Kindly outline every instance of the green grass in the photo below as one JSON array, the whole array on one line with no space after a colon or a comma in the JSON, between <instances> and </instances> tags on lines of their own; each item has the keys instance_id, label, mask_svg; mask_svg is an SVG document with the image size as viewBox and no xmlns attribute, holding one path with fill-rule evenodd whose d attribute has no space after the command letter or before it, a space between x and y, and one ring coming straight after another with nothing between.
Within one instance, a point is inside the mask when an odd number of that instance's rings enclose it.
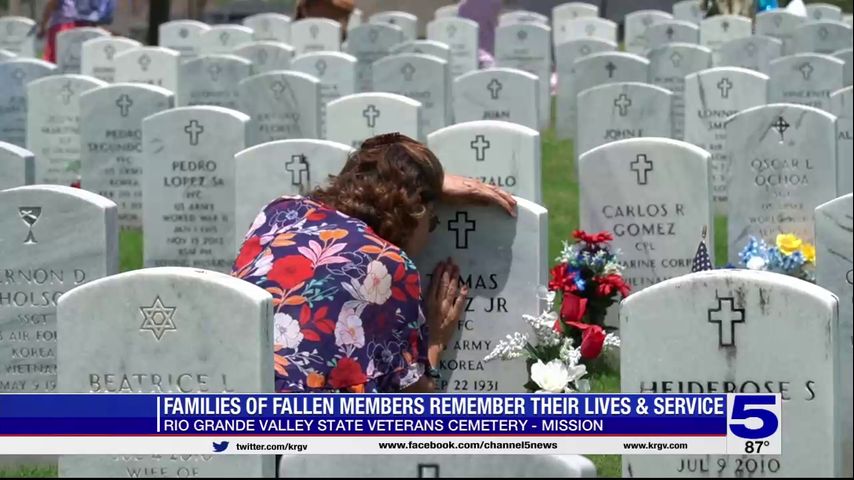
<instances>
[{"instance_id":1,"label":"green grass","mask_svg":"<svg viewBox=\"0 0 854 480\"><path fill-rule=\"evenodd\" d=\"M0 478L49 478L58 476L58 472L56 467L23 467L16 470L10 470L8 471L0 470Z\"/></svg>"}]
</instances>

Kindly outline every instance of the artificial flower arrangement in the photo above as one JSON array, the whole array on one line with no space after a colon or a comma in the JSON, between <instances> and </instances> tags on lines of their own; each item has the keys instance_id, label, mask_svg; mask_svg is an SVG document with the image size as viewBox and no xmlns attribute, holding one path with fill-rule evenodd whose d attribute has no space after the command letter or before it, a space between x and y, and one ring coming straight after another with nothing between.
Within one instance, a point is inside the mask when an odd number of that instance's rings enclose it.
<instances>
[{"instance_id":1,"label":"artificial flower arrangement","mask_svg":"<svg viewBox=\"0 0 854 480\"><path fill-rule=\"evenodd\" d=\"M749 241L739 254L741 265L750 270L756 270L769 271L789 275L810 282L815 282L814 268L815 264L815 247L793 234L778 234L774 246L769 246L764 240L751 237Z\"/></svg>"},{"instance_id":2,"label":"artificial flower arrangement","mask_svg":"<svg viewBox=\"0 0 854 480\"><path fill-rule=\"evenodd\" d=\"M564 242L563 250L552 270L548 289L542 287L538 297L546 302L546 309L538 316L526 315L522 317L533 331L536 342L532 343L527 334L517 332L506 336L484 360L489 361L496 359L509 360L525 356L529 369L529 380L524 387L531 391L556 393L589 390L589 383L583 378L603 352L620 346L619 336L605 331L604 320L609 307L628 295L630 289L624 282L617 257L608 244L614 238L607 232L592 234L577 230L573 233L574 243ZM561 301L560 311L555 313L553 306L558 294Z\"/></svg>"}]
</instances>

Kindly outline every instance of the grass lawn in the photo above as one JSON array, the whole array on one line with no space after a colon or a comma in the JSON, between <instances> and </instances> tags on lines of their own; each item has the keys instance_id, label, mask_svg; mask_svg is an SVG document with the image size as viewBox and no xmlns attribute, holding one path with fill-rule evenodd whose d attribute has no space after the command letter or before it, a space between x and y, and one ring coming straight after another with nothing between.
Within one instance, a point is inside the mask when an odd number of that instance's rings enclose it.
<instances>
[{"instance_id":1,"label":"grass lawn","mask_svg":"<svg viewBox=\"0 0 854 480\"><path fill-rule=\"evenodd\" d=\"M557 140L552 129L543 134L542 147L542 173L545 205L549 211L549 242L551 258L556 257L560 250L562 241L568 238L579 222L578 207L578 183L574 166L573 142ZM120 234L120 262L121 272L142 268L142 237L139 232L127 231ZM604 371L590 378L593 392L620 392L619 372L615 371ZM620 455L594 455L590 457L596 465L600 477L621 477ZM715 240L717 264L725 264L726 226L725 217L716 218ZM20 476L37 477L56 476L56 469L39 468L8 472L0 471L0 477L9 476Z\"/></svg>"}]
</instances>

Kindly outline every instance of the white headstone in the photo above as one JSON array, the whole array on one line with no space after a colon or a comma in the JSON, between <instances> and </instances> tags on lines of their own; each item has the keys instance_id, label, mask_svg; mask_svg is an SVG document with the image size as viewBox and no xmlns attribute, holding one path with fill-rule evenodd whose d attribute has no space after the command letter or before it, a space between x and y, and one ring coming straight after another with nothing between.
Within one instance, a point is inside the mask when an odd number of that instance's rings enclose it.
<instances>
[{"instance_id":1,"label":"white headstone","mask_svg":"<svg viewBox=\"0 0 854 480\"><path fill-rule=\"evenodd\" d=\"M635 138L610 143L596 148L581 155L579 161L580 228L588 232L607 231L614 235L613 247L622 250L621 263L626 267L623 272L624 280L635 292L667 279L690 272L693 258L704 228L708 228L709 238L713 239L713 214L710 202L709 153L699 147L680 141L661 138Z\"/></svg>"},{"instance_id":2,"label":"white headstone","mask_svg":"<svg viewBox=\"0 0 854 480\"><path fill-rule=\"evenodd\" d=\"M417 101L422 105L421 113L423 134L428 134L451 123L450 111L451 85L447 62L439 58L428 55L407 53L387 56L374 63L372 84L375 91L386 92L405 96Z\"/></svg>"},{"instance_id":3,"label":"white headstone","mask_svg":"<svg viewBox=\"0 0 854 480\"><path fill-rule=\"evenodd\" d=\"M747 37L752 36L752 23L750 18L734 15L716 15L704 19L700 25L700 43L715 52L725 43L736 38Z\"/></svg>"},{"instance_id":4,"label":"white headstone","mask_svg":"<svg viewBox=\"0 0 854 480\"><path fill-rule=\"evenodd\" d=\"M17 54L14 53L6 50L0 49L0 62L4 62L17 57Z\"/></svg>"},{"instance_id":5,"label":"white headstone","mask_svg":"<svg viewBox=\"0 0 854 480\"><path fill-rule=\"evenodd\" d=\"M521 69L538 76L540 88L539 104L540 126L547 126L551 117L551 89L550 82L552 70L551 43L550 36L552 31L548 26L538 23L513 23L499 26L496 30L495 41L495 66Z\"/></svg>"},{"instance_id":6,"label":"white headstone","mask_svg":"<svg viewBox=\"0 0 854 480\"><path fill-rule=\"evenodd\" d=\"M91 77L80 75L67 74L46 77L30 82L27 86L28 113L27 118L27 147L36 157L35 180L37 184L55 184L69 186L78 181L81 161L80 136L80 105L79 98L82 93L93 88L107 85L106 83Z\"/></svg>"},{"instance_id":7,"label":"white headstone","mask_svg":"<svg viewBox=\"0 0 854 480\"><path fill-rule=\"evenodd\" d=\"M421 102L399 95L387 93L362 93L342 97L327 104L326 128L326 139L349 145L354 148L358 148L364 140L379 134L397 132L419 140L423 139L421 120Z\"/></svg>"},{"instance_id":8,"label":"white headstone","mask_svg":"<svg viewBox=\"0 0 854 480\"><path fill-rule=\"evenodd\" d=\"M575 19L567 20L555 26L557 30L553 30L553 42L557 46L566 42L581 39L597 39L609 42L617 42L618 26L616 23L608 19L597 17L580 17Z\"/></svg>"},{"instance_id":9,"label":"white headstone","mask_svg":"<svg viewBox=\"0 0 854 480\"><path fill-rule=\"evenodd\" d=\"M479 27L477 23L469 19L459 18L439 18L427 24L427 39L442 42L449 46L451 53L450 67L453 78L478 69L478 48L479 40L478 35Z\"/></svg>"},{"instance_id":10,"label":"white headstone","mask_svg":"<svg viewBox=\"0 0 854 480\"><path fill-rule=\"evenodd\" d=\"M805 18L782 9L773 10L760 12L756 15L755 24L756 35L763 35L777 38L783 42L784 54L791 53L789 43L796 29L807 21Z\"/></svg>"},{"instance_id":11,"label":"white headstone","mask_svg":"<svg viewBox=\"0 0 854 480\"><path fill-rule=\"evenodd\" d=\"M436 9L434 13L434 19L457 17L458 13L459 5L453 4L449 5L442 6Z\"/></svg>"},{"instance_id":12,"label":"white headstone","mask_svg":"<svg viewBox=\"0 0 854 480\"><path fill-rule=\"evenodd\" d=\"M854 82L854 49L848 48L834 52L833 56L841 60L845 63L844 68L844 85L852 85Z\"/></svg>"},{"instance_id":13,"label":"white headstone","mask_svg":"<svg viewBox=\"0 0 854 480\"><path fill-rule=\"evenodd\" d=\"M680 20L689 21L699 26L705 15L705 13L702 9L702 0L682 0L673 4L672 11L675 19Z\"/></svg>"},{"instance_id":14,"label":"white headstone","mask_svg":"<svg viewBox=\"0 0 854 480\"><path fill-rule=\"evenodd\" d=\"M601 85L584 90L578 94L578 111L583 112L597 112L578 122L574 145L576 157L594 148L616 140L641 137L655 137L672 138L672 105L675 95L668 89L644 83L624 82Z\"/></svg>"},{"instance_id":15,"label":"white headstone","mask_svg":"<svg viewBox=\"0 0 854 480\"><path fill-rule=\"evenodd\" d=\"M341 47L341 26L339 22L333 20L322 18L305 18L291 23L291 44L293 47L296 55L319 51L340 51Z\"/></svg>"},{"instance_id":16,"label":"white headstone","mask_svg":"<svg viewBox=\"0 0 854 480\"><path fill-rule=\"evenodd\" d=\"M539 129L538 101L539 87L537 76L521 70L506 68L491 68L467 73L455 79L453 87L453 106L454 120L458 123L482 120L497 120L515 123L534 129Z\"/></svg>"},{"instance_id":17,"label":"white headstone","mask_svg":"<svg viewBox=\"0 0 854 480\"><path fill-rule=\"evenodd\" d=\"M519 478L527 476L538 478L563 478L596 477L596 468L592 461L580 455L478 455L474 457L459 455L408 455L402 456L380 455L325 455L323 462L312 461L310 456L284 455L280 461L279 476L285 478L312 478L357 476L375 478L393 477L400 478L429 478L441 475L456 478ZM469 387L467 391L472 391L474 387Z\"/></svg>"},{"instance_id":18,"label":"white headstone","mask_svg":"<svg viewBox=\"0 0 854 480\"><path fill-rule=\"evenodd\" d=\"M104 81L110 83L115 81L115 59L118 54L127 50L141 47L140 43L131 39L120 37L97 37L83 42L82 49L81 73Z\"/></svg>"},{"instance_id":19,"label":"white headstone","mask_svg":"<svg viewBox=\"0 0 854 480\"><path fill-rule=\"evenodd\" d=\"M685 76L708 68L712 66L712 53L708 48L693 44L675 43L669 43L651 51L648 56L650 61L649 83L666 89L673 93L671 106L672 138L682 139L684 134L685 102L684 98L685 82Z\"/></svg>"},{"instance_id":20,"label":"white headstone","mask_svg":"<svg viewBox=\"0 0 854 480\"><path fill-rule=\"evenodd\" d=\"M203 55L197 58L184 62L179 67L179 85L176 95L176 105L180 106L203 105L219 106L234 109L238 108L239 91L238 86L242 80L250 76L251 62L241 57L233 55L218 55Z\"/></svg>"},{"instance_id":21,"label":"white headstone","mask_svg":"<svg viewBox=\"0 0 854 480\"><path fill-rule=\"evenodd\" d=\"M349 29L347 39L346 52L352 55L357 59L356 70L356 84L357 92L371 92L372 70L372 64L376 61L389 54L393 46L400 43L404 40L403 32L400 27L387 24L368 24Z\"/></svg>"},{"instance_id":22,"label":"white headstone","mask_svg":"<svg viewBox=\"0 0 854 480\"><path fill-rule=\"evenodd\" d=\"M26 145L27 121L27 104L26 85L31 81L56 73L58 69L54 64L40 60L27 58L18 58L0 63L0 140L22 147Z\"/></svg>"},{"instance_id":23,"label":"white headstone","mask_svg":"<svg viewBox=\"0 0 854 480\"><path fill-rule=\"evenodd\" d=\"M448 44L433 40L414 40L403 42L393 47L390 54L413 53L435 56L449 63L451 59L451 52Z\"/></svg>"},{"instance_id":24,"label":"white headstone","mask_svg":"<svg viewBox=\"0 0 854 480\"><path fill-rule=\"evenodd\" d=\"M812 20L816 21L833 20L842 20L842 9L838 6L826 3L812 3L806 6L807 12L807 17Z\"/></svg>"},{"instance_id":25,"label":"white headstone","mask_svg":"<svg viewBox=\"0 0 854 480\"><path fill-rule=\"evenodd\" d=\"M254 40L252 29L241 25L223 24L213 26L208 30L201 32L198 39L198 54L227 54L232 52L236 47Z\"/></svg>"},{"instance_id":26,"label":"white headstone","mask_svg":"<svg viewBox=\"0 0 854 480\"><path fill-rule=\"evenodd\" d=\"M623 456L623 471L638 477L737 477L741 475L760 477L834 476L834 379L835 369L832 348L837 326L837 299L827 291L809 283L776 273L742 270L719 270L682 276L633 295L623 302L620 314L621 352L621 392L720 393L782 393L782 456L697 455Z\"/></svg>"},{"instance_id":27,"label":"white headstone","mask_svg":"<svg viewBox=\"0 0 854 480\"><path fill-rule=\"evenodd\" d=\"M34 184L34 156L30 151L12 144L0 141L0 190Z\"/></svg>"},{"instance_id":28,"label":"white headstone","mask_svg":"<svg viewBox=\"0 0 854 480\"><path fill-rule=\"evenodd\" d=\"M253 145L275 140L320 138L320 82L314 77L305 73L290 71L275 71L249 77L239 83L239 110L250 116L252 120L247 145Z\"/></svg>"},{"instance_id":29,"label":"white headstone","mask_svg":"<svg viewBox=\"0 0 854 480\"><path fill-rule=\"evenodd\" d=\"M574 63L569 88L565 90L561 86L561 93L567 92L565 96L559 99L557 108L559 121L563 118L563 122L559 123L558 133L561 138L568 138L575 134L577 111L576 105L578 93L588 88L609 83L624 82L648 82L650 63L648 59L630 53L605 51L578 58Z\"/></svg>"},{"instance_id":30,"label":"white headstone","mask_svg":"<svg viewBox=\"0 0 854 480\"><path fill-rule=\"evenodd\" d=\"M499 27L501 26L519 23L536 23L548 26L549 24L549 18L545 15L533 11L523 10L516 10L514 11L506 12L499 15Z\"/></svg>"},{"instance_id":31,"label":"white headstone","mask_svg":"<svg viewBox=\"0 0 854 480\"><path fill-rule=\"evenodd\" d=\"M770 62L783 55L783 44L781 40L770 36L754 35L755 36L737 38L722 44L718 50L718 61L717 66L726 66L746 68L767 74L770 72Z\"/></svg>"},{"instance_id":32,"label":"white headstone","mask_svg":"<svg viewBox=\"0 0 854 480\"><path fill-rule=\"evenodd\" d=\"M727 190L730 177L730 161L726 149L727 139L726 120L732 115L752 107L767 104L768 76L755 71L734 67L718 67L688 75L685 80L685 118L684 137L685 141L694 144L710 153L710 163L712 190L712 197L716 213L722 215L727 213Z\"/></svg>"},{"instance_id":33,"label":"white headstone","mask_svg":"<svg viewBox=\"0 0 854 480\"><path fill-rule=\"evenodd\" d=\"M259 41L271 41L289 43L292 37L291 29L292 25L291 18L286 15L278 13L262 13L249 16L243 19L242 24L251 29L254 40Z\"/></svg>"},{"instance_id":34,"label":"white headstone","mask_svg":"<svg viewBox=\"0 0 854 480\"><path fill-rule=\"evenodd\" d=\"M557 5L552 9L552 22L553 30L557 31L559 26L565 22L573 19L587 17L599 17L599 9L598 5L581 2L570 2Z\"/></svg>"},{"instance_id":35,"label":"white headstone","mask_svg":"<svg viewBox=\"0 0 854 480\"><path fill-rule=\"evenodd\" d=\"M116 224L116 205L109 200L84 190L64 186L34 185L0 191L0 256L3 260L5 274L0 296L0 330L3 340L0 347L0 393L53 392L57 391L57 331L56 302L59 297L72 288L92 280L118 273L118 228Z\"/></svg>"},{"instance_id":36,"label":"white headstone","mask_svg":"<svg viewBox=\"0 0 854 480\"><path fill-rule=\"evenodd\" d=\"M160 268L139 270L109 277L77 289L61 298L58 307L58 336L59 390L63 392L95 393L268 393L274 390L272 322L273 312L271 295L259 287L231 276L203 270L186 268ZM192 476L207 477L269 477L274 475L274 456L153 455L107 456L80 455L60 457L59 472L62 477L137 477L151 475L170 477Z\"/></svg>"},{"instance_id":37,"label":"white headstone","mask_svg":"<svg viewBox=\"0 0 854 480\"><path fill-rule=\"evenodd\" d=\"M428 145L442 163L447 173L476 178L488 184L497 186L514 195L539 203L542 199L540 135L536 130L512 123L500 121L474 121L453 125L428 135Z\"/></svg>"},{"instance_id":38,"label":"white headstone","mask_svg":"<svg viewBox=\"0 0 854 480\"><path fill-rule=\"evenodd\" d=\"M699 26L691 22L678 20L670 20L650 26L645 33L647 45L647 52L655 49L669 43L676 43L699 44Z\"/></svg>"},{"instance_id":39,"label":"white headstone","mask_svg":"<svg viewBox=\"0 0 854 480\"><path fill-rule=\"evenodd\" d=\"M148 116L173 107L174 97L171 91L158 87L147 85L119 83L89 90L80 96L80 109L81 187L111 200L118 205L118 226L123 229L141 229L143 204L142 189L143 170L145 163L142 140L142 119Z\"/></svg>"},{"instance_id":40,"label":"white headstone","mask_svg":"<svg viewBox=\"0 0 854 480\"><path fill-rule=\"evenodd\" d=\"M617 43L596 39L579 39L558 44L555 48L556 69L558 82L556 92L556 131L559 138L572 138L575 134L575 108L578 92L574 90L575 60L594 53L616 51ZM646 81L645 77L637 81Z\"/></svg>"},{"instance_id":41,"label":"white headstone","mask_svg":"<svg viewBox=\"0 0 854 480\"><path fill-rule=\"evenodd\" d=\"M522 392L527 376L524 360L484 363L483 358L494 348L495 343L511 332L527 330L520 321L521 315L539 311L540 307L536 294L538 286L546 283L548 255L548 210L525 199L518 198L516 219L494 206L463 206L441 205L438 210L439 226L431 235L429 247L415 261L422 275L422 285L429 285L429 278L436 263L450 256L459 266L469 290L469 307L460 320L460 328L448 346L452 353L439 362L442 378L438 385L442 391L463 393L470 392L497 393Z\"/></svg>"},{"instance_id":42,"label":"white headstone","mask_svg":"<svg viewBox=\"0 0 854 480\"><path fill-rule=\"evenodd\" d=\"M348 30L362 25L364 24L364 14L362 10L358 8L354 8L349 18L347 26Z\"/></svg>"},{"instance_id":43,"label":"white headstone","mask_svg":"<svg viewBox=\"0 0 854 480\"><path fill-rule=\"evenodd\" d=\"M806 105L830 111L830 94L844 87L844 62L831 56L816 54L797 54L779 58L771 62L770 67L769 102L784 102Z\"/></svg>"},{"instance_id":44,"label":"white headstone","mask_svg":"<svg viewBox=\"0 0 854 480\"><path fill-rule=\"evenodd\" d=\"M839 50L852 47L852 28L846 24L840 21L823 20L819 22L813 22L807 23L797 28L794 32L791 41L792 48L790 53L818 53L831 54Z\"/></svg>"},{"instance_id":45,"label":"white headstone","mask_svg":"<svg viewBox=\"0 0 854 480\"><path fill-rule=\"evenodd\" d=\"M143 175L143 195L145 202L143 213L144 237L144 267L169 266L184 266L229 272L237 251L234 237L235 225L234 155L246 147L250 118L243 113L219 107L203 106L178 108L164 111L146 118L143 122L143 151L146 158Z\"/></svg>"},{"instance_id":46,"label":"white headstone","mask_svg":"<svg viewBox=\"0 0 854 480\"><path fill-rule=\"evenodd\" d=\"M854 191L852 184L854 180L854 149L852 145L854 141L854 130L852 126L852 110L854 103L852 96L852 86L850 86L832 93L830 101L830 112L837 116L836 131L837 157L837 194L842 195Z\"/></svg>"},{"instance_id":47,"label":"white headstone","mask_svg":"<svg viewBox=\"0 0 854 480\"><path fill-rule=\"evenodd\" d=\"M292 62L291 69L311 75L318 79L320 83L320 108L321 138L325 138L326 114L327 103L343 96L355 93L356 86L355 71L357 61L353 56L340 52L316 52L298 56Z\"/></svg>"},{"instance_id":48,"label":"white headstone","mask_svg":"<svg viewBox=\"0 0 854 480\"><path fill-rule=\"evenodd\" d=\"M60 73L81 73L82 45L85 41L95 38L110 36L110 33L103 29L98 27L79 27L62 31L56 34L56 58Z\"/></svg>"},{"instance_id":49,"label":"white headstone","mask_svg":"<svg viewBox=\"0 0 854 480\"><path fill-rule=\"evenodd\" d=\"M201 34L211 29L210 25L194 20L176 20L162 23L159 28L158 45L162 47L169 48L180 52L181 60L189 60L201 54L199 46Z\"/></svg>"},{"instance_id":50,"label":"white headstone","mask_svg":"<svg viewBox=\"0 0 854 480\"><path fill-rule=\"evenodd\" d=\"M269 142L249 148L238 153L235 157L235 198L236 202L235 241L240 245L254 220L263 207L274 199L284 195L304 195L316 187L326 184L330 175L337 175L345 164L351 151L349 146L330 141L301 139Z\"/></svg>"},{"instance_id":51,"label":"white headstone","mask_svg":"<svg viewBox=\"0 0 854 480\"><path fill-rule=\"evenodd\" d=\"M381 11L370 16L368 20L369 24L386 24L399 27L404 35L402 40L414 40L418 38L418 18L414 15L410 13L401 11Z\"/></svg>"},{"instance_id":52,"label":"white headstone","mask_svg":"<svg viewBox=\"0 0 854 480\"><path fill-rule=\"evenodd\" d=\"M854 396L852 392L852 322L852 284L854 277L852 270L852 232L854 228L854 205L851 192L818 207L815 212L816 232L816 283L835 294L839 300L839 327L837 331L835 348L838 360L836 406L836 426L838 434L837 441L841 447L838 464L842 467L836 473L842 477L850 477L852 472L852 405Z\"/></svg>"},{"instance_id":53,"label":"white headstone","mask_svg":"<svg viewBox=\"0 0 854 480\"><path fill-rule=\"evenodd\" d=\"M286 70L290 68L290 64L295 52L291 46L280 42L270 41L252 41L235 48L232 53L251 62L251 70L253 75L279 70Z\"/></svg>"},{"instance_id":54,"label":"white headstone","mask_svg":"<svg viewBox=\"0 0 854 480\"><path fill-rule=\"evenodd\" d=\"M22 57L35 57L35 41L36 25L35 21L29 18L17 16L5 16L0 18L0 49L6 50L16 54Z\"/></svg>"},{"instance_id":55,"label":"white headstone","mask_svg":"<svg viewBox=\"0 0 854 480\"><path fill-rule=\"evenodd\" d=\"M738 264L738 255L751 236L773 242L778 233L793 233L809 243L814 243L813 211L816 207L836 197L836 118L827 112L806 106L790 104L770 104L745 110L729 118L726 127L727 140L726 151L731 163L731 178L729 183L728 250L730 263Z\"/></svg>"},{"instance_id":56,"label":"white headstone","mask_svg":"<svg viewBox=\"0 0 854 480\"><path fill-rule=\"evenodd\" d=\"M145 47L127 51L116 56L115 62L116 70L115 81L123 82L143 83L162 87L174 93L178 90L179 67L182 57L178 51L162 47Z\"/></svg>"},{"instance_id":57,"label":"white headstone","mask_svg":"<svg viewBox=\"0 0 854 480\"><path fill-rule=\"evenodd\" d=\"M648 28L655 24L673 20L673 16L669 13L657 10L638 10L625 15L624 21L624 32L625 51L631 53L642 54L648 50L645 33Z\"/></svg>"}]
</instances>

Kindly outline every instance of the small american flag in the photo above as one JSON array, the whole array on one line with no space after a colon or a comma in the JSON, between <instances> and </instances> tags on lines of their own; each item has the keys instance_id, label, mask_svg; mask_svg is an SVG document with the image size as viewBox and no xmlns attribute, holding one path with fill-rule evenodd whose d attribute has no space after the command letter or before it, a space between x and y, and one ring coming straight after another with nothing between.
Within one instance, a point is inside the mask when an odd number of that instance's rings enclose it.
<instances>
[{"instance_id":1,"label":"small american flag","mask_svg":"<svg viewBox=\"0 0 854 480\"><path fill-rule=\"evenodd\" d=\"M713 270L706 243L707 227L704 226L702 233L702 237L692 262L691 273L710 270Z\"/></svg>"}]
</instances>

